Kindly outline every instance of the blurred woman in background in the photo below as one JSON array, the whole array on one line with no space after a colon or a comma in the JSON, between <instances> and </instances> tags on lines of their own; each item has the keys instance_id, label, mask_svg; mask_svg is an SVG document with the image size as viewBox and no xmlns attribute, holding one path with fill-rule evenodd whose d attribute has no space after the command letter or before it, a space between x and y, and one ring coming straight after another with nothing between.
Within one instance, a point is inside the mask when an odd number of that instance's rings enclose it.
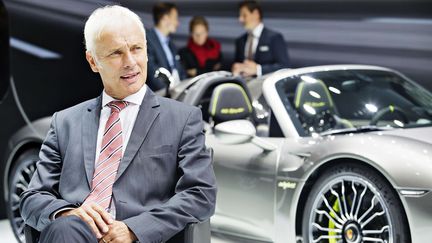
<instances>
[{"instance_id":1,"label":"blurred woman in background","mask_svg":"<svg viewBox=\"0 0 432 243\"><path fill-rule=\"evenodd\" d=\"M186 70L189 77L193 77L200 74L213 71L220 70L221 66L221 46L219 42L214 39L208 37L209 28L208 23L204 17L200 16L196 16L191 19L189 26L190 36L187 46L181 49L179 52L181 59L183 65Z\"/></svg>"}]
</instances>

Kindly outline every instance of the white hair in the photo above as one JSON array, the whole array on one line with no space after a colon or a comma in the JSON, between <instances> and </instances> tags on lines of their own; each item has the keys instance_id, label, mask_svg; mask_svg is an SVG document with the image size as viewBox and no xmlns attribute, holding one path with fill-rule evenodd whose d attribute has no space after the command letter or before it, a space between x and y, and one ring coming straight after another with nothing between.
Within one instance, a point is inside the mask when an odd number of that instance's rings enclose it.
<instances>
[{"instance_id":1,"label":"white hair","mask_svg":"<svg viewBox=\"0 0 432 243\"><path fill-rule=\"evenodd\" d=\"M115 5L110 6L106 6L96 9L89 17L85 24L84 31L85 46L87 51L94 53L95 49L94 48L95 43L100 37L103 31L106 26L110 26L121 23L126 22L130 23L130 21L137 24L140 29L145 37L145 32L144 25L141 20L139 16L127 8L121 6Z\"/></svg>"}]
</instances>

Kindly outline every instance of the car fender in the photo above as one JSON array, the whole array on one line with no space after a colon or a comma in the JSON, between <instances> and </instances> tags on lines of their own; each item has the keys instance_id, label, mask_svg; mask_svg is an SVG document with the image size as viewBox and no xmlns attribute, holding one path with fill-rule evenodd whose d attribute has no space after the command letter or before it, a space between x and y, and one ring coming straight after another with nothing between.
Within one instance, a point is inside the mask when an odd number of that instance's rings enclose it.
<instances>
[{"instance_id":1,"label":"car fender","mask_svg":"<svg viewBox=\"0 0 432 243\"><path fill-rule=\"evenodd\" d=\"M11 170L13 166L14 159L18 156L21 151L21 149L30 144L36 144L41 145L49 129L51 121L51 117L45 117L34 121L18 130L8 141L8 147L6 153L6 164L3 178L4 192L4 197L7 202L8 200L8 194L9 190L8 186L9 176Z\"/></svg>"},{"instance_id":2,"label":"car fender","mask_svg":"<svg viewBox=\"0 0 432 243\"><path fill-rule=\"evenodd\" d=\"M373 133L371 134L362 134L354 136L350 135L337 136L329 136L317 142L316 148L307 159L303 165L307 171L303 176L303 180L307 180L310 175L320 167L334 160L343 158L360 160L371 166L385 176L395 189L432 189L432 155L432 145L415 139L390 135L384 135L380 133Z\"/></svg>"}]
</instances>

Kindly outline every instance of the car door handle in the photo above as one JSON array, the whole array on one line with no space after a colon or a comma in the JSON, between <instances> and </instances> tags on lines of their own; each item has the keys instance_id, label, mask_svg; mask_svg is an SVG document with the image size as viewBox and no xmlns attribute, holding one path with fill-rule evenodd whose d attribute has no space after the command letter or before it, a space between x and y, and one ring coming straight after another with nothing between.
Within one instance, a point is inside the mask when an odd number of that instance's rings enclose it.
<instances>
[{"instance_id":1,"label":"car door handle","mask_svg":"<svg viewBox=\"0 0 432 243\"><path fill-rule=\"evenodd\" d=\"M301 158L307 158L311 156L311 153L307 152L291 152L290 154L297 156Z\"/></svg>"}]
</instances>

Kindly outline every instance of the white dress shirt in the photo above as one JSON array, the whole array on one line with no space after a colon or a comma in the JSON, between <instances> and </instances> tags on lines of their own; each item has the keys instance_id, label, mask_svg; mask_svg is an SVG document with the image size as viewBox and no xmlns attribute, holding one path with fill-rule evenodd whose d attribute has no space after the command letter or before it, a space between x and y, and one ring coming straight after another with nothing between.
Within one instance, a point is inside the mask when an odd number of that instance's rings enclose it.
<instances>
[{"instance_id":1,"label":"white dress shirt","mask_svg":"<svg viewBox=\"0 0 432 243\"><path fill-rule=\"evenodd\" d=\"M121 111L119 115L122 128L123 142L123 155L127 145L141 104L146 92L146 85L142 85L144 86L137 92L124 98L123 100L131 103ZM107 106L108 103L117 100L107 94L104 89L102 96L102 108L100 116L98 133L97 138L97 144L96 148L95 161L98 161L102 139L105 128L106 123L109 117L112 109Z\"/></svg>"},{"instance_id":2,"label":"white dress shirt","mask_svg":"<svg viewBox=\"0 0 432 243\"><path fill-rule=\"evenodd\" d=\"M263 23L259 23L252 31L253 38L252 41L252 52L253 56L255 56L256 50L258 45L259 39L262 33L264 26L264 24ZM248 54L249 40L250 40L248 37L245 47L244 51L244 55L246 58ZM261 76L262 74L262 70L261 65L257 64L257 76Z\"/></svg>"}]
</instances>

